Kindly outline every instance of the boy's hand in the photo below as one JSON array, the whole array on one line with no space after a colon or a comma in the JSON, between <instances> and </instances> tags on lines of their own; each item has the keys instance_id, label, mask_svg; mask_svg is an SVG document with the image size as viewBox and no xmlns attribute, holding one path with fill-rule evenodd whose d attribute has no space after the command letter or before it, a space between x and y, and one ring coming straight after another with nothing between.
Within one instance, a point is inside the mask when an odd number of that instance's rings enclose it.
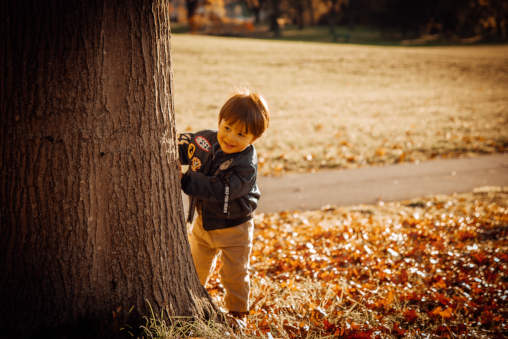
<instances>
[{"instance_id":1,"label":"boy's hand","mask_svg":"<svg viewBox=\"0 0 508 339\"><path fill-rule=\"evenodd\" d=\"M182 171L180 161L178 161L179 166L180 178L181 180L182 176Z\"/></svg>"}]
</instances>

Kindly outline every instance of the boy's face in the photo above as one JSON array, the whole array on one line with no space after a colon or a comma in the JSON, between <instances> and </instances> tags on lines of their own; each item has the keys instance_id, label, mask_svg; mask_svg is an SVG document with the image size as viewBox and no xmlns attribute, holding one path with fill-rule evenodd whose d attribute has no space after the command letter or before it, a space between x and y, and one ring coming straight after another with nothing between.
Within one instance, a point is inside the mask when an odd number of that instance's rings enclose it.
<instances>
[{"instance_id":1,"label":"boy's face","mask_svg":"<svg viewBox=\"0 0 508 339\"><path fill-rule=\"evenodd\" d=\"M235 153L241 152L256 140L253 134L247 132L243 129L243 125L239 123L232 125L228 123L223 119L219 124L219 130L217 135L218 141L222 150L226 153L230 154Z\"/></svg>"}]
</instances>

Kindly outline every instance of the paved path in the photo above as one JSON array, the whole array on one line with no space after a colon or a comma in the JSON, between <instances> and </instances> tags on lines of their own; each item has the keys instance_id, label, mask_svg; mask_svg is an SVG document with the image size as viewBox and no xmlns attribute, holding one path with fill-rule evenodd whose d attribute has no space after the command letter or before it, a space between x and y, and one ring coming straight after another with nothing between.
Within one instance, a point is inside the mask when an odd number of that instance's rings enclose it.
<instances>
[{"instance_id":1,"label":"paved path","mask_svg":"<svg viewBox=\"0 0 508 339\"><path fill-rule=\"evenodd\" d=\"M469 158L438 160L434 160L417 164L403 164L347 170L329 171L320 171L313 174L294 174L281 177L258 177L258 184L262 193L257 212L278 212L284 210L303 210L318 209L325 205L344 206L362 204L374 204L380 199L385 202L402 200L436 194L447 194L468 192L479 186L508 186L508 154L496 154ZM188 197L184 197L184 203L187 204Z\"/></svg>"},{"instance_id":2,"label":"paved path","mask_svg":"<svg viewBox=\"0 0 508 339\"><path fill-rule=\"evenodd\" d=\"M508 154L495 154L470 158L436 160L415 164L400 164L381 167L373 167L350 170L332 171L321 171L314 174L288 175L284 177L265 177L259 179L259 185L262 195L258 208L258 212L274 212L283 210L304 209L318 209L325 205L341 206L363 204L374 204L380 199L384 201L397 201L435 194L447 194L468 192L479 186L508 186Z\"/></svg>"}]
</instances>

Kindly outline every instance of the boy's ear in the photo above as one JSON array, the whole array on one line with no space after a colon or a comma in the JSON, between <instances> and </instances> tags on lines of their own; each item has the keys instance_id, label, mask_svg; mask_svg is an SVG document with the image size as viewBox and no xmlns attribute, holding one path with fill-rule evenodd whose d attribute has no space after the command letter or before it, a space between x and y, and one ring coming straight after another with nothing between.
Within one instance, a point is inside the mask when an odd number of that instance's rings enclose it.
<instances>
[{"instance_id":1,"label":"boy's ear","mask_svg":"<svg viewBox=\"0 0 508 339\"><path fill-rule=\"evenodd\" d=\"M250 143L251 144L253 144L260 136L255 137L257 136L253 137L253 138Z\"/></svg>"}]
</instances>

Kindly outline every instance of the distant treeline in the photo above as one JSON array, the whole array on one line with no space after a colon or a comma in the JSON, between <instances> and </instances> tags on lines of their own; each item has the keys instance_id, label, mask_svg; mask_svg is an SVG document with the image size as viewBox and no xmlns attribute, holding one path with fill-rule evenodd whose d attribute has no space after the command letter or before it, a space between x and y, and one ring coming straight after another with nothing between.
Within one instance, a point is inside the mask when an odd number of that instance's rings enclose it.
<instances>
[{"instance_id":1,"label":"distant treeline","mask_svg":"<svg viewBox=\"0 0 508 339\"><path fill-rule=\"evenodd\" d=\"M508 25L508 0L349 0L344 3L343 8L353 22L368 26L376 27L383 30L399 32L404 37L418 37L429 34L440 34L448 38L455 36L464 37L470 37L476 35L482 35L484 39L506 38Z\"/></svg>"},{"instance_id":2,"label":"distant treeline","mask_svg":"<svg viewBox=\"0 0 508 339\"><path fill-rule=\"evenodd\" d=\"M508 0L171 0L175 10L180 3L187 15L184 19L190 22L194 16L203 16L203 12L211 12L212 20L220 21L222 17L226 18L233 8L242 12L244 17L253 17L255 22L269 22L271 30L278 34L282 25L286 23L296 24L301 28L311 25L329 25L332 33L336 25L347 26L352 30L359 26L380 29L384 34L396 36L403 39L408 39L420 37L427 35L438 35L446 39L455 37L466 38L481 36L482 40L504 40L508 37L507 33L508 19Z\"/></svg>"}]
</instances>

